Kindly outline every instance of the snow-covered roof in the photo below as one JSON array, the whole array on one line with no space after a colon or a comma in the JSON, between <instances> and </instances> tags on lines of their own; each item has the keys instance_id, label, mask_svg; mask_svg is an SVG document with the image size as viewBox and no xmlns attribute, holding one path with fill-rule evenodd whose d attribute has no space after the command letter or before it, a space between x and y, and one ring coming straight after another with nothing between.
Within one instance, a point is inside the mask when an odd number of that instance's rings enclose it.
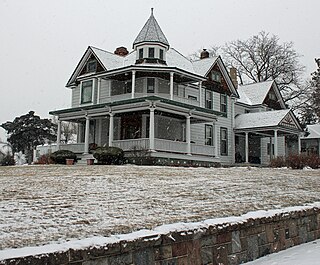
<instances>
[{"instance_id":1,"label":"snow-covered roof","mask_svg":"<svg viewBox=\"0 0 320 265\"><path fill-rule=\"evenodd\" d=\"M101 62L106 69L108 70L118 68L123 66L123 59L124 57L118 55L101 49L90 46L90 47Z\"/></svg>"},{"instance_id":2,"label":"snow-covered roof","mask_svg":"<svg viewBox=\"0 0 320 265\"><path fill-rule=\"evenodd\" d=\"M238 91L240 98L237 102L243 103L249 105L256 105L263 104L264 101L266 97L274 82L273 79L272 81L268 81L250 84L248 85L239 86Z\"/></svg>"},{"instance_id":3,"label":"snow-covered roof","mask_svg":"<svg viewBox=\"0 0 320 265\"><path fill-rule=\"evenodd\" d=\"M309 139L320 139L320 124L314 124L312 125L307 125L307 127L309 134L308 136L302 138Z\"/></svg>"},{"instance_id":4,"label":"snow-covered roof","mask_svg":"<svg viewBox=\"0 0 320 265\"><path fill-rule=\"evenodd\" d=\"M290 111L289 109L286 109L282 110L270 111L262 112L258 112L242 114L235 117L235 129L246 129L253 128L268 127L277 126L285 117Z\"/></svg>"},{"instance_id":5,"label":"snow-covered roof","mask_svg":"<svg viewBox=\"0 0 320 265\"><path fill-rule=\"evenodd\" d=\"M216 57L211 57L203 59L202 59L195 61L192 62L194 70L197 74L204 76L206 75L216 61L218 57L214 56Z\"/></svg>"},{"instance_id":6,"label":"snow-covered roof","mask_svg":"<svg viewBox=\"0 0 320 265\"><path fill-rule=\"evenodd\" d=\"M134 46L140 43L147 42L156 42L161 43L169 47L169 43L161 29L154 16L153 15L153 9L151 9L151 14L149 18L139 33L135 40L133 44L133 48Z\"/></svg>"},{"instance_id":7,"label":"snow-covered roof","mask_svg":"<svg viewBox=\"0 0 320 265\"><path fill-rule=\"evenodd\" d=\"M194 70L192 62L187 58L183 55L173 48L170 48L167 53L166 56L166 62L169 67L176 67L181 69L192 73L196 73Z\"/></svg>"}]
</instances>

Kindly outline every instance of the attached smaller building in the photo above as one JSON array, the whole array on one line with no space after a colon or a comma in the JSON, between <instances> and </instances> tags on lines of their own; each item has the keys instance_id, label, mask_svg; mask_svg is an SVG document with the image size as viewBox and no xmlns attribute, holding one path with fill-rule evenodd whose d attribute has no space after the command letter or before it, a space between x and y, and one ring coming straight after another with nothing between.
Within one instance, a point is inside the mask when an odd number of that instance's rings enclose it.
<instances>
[{"instance_id":1,"label":"attached smaller building","mask_svg":"<svg viewBox=\"0 0 320 265\"><path fill-rule=\"evenodd\" d=\"M308 135L301 138L301 152L304 153L309 154L307 155L314 154L320 156L320 124L315 124L313 125L307 125L307 132L309 133Z\"/></svg>"}]
</instances>

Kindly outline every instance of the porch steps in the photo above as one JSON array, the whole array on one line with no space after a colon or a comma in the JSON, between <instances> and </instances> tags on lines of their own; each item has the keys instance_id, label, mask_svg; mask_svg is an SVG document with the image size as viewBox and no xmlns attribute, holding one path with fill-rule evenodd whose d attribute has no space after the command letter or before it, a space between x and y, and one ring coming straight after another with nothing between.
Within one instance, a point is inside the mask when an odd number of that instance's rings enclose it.
<instances>
[{"instance_id":1,"label":"porch steps","mask_svg":"<svg viewBox=\"0 0 320 265\"><path fill-rule=\"evenodd\" d=\"M94 159L93 155L91 154L77 154L78 162L77 160L77 165L87 165L87 159Z\"/></svg>"}]
</instances>

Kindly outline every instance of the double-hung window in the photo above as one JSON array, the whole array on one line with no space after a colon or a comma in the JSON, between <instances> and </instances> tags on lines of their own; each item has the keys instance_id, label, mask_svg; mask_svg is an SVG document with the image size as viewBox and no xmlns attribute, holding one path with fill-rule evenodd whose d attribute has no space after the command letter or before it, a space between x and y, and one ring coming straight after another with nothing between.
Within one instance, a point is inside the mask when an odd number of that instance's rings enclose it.
<instances>
[{"instance_id":1,"label":"double-hung window","mask_svg":"<svg viewBox=\"0 0 320 265\"><path fill-rule=\"evenodd\" d=\"M93 80L88 80L90 81L86 81L82 82L81 87L81 104L92 103L93 89Z\"/></svg>"},{"instance_id":2,"label":"double-hung window","mask_svg":"<svg viewBox=\"0 0 320 265\"><path fill-rule=\"evenodd\" d=\"M228 132L227 128L225 128L221 127L220 130L220 151L221 155L226 156L228 155Z\"/></svg>"},{"instance_id":3,"label":"double-hung window","mask_svg":"<svg viewBox=\"0 0 320 265\"><path fill-rule=\"evenodd\" d=\"M208 109L213 109L213 92L209 90L206 90L205 97L205 107Z\"/></svg>"},{"instance_id":4,"label":"double-hung window","mask_svg":"<svg viewBox=\"0 0 320 265\"><path fill-rule=\"evenodd\" d=\"M227 113L227 95L223 94L221 94L220 97L220 111L224 113Z\"/></svg>"},{"instance_id":5,"label":"double-hung window","mask_svg":"<svg viewBox=\"0 0 320 265\"><path fill-rule=\"evenodd\" d=\"M147 93L154 93L155 91L155 79L153 78L147 78Z\"/></svg>"},{"instance_id":6,"label":"double-hung window","mask_svg":"<svg viewBox=\"0 0 320 265\"><path fill-rule=\"evenodd\" d=\"M139 59L143 59L143 48L140 48L139 51Z\"/></svg>"},{"instance_id":7,"label":"double-hung window","mask_svg":"<svg viewBox=\"0 0 320 265\"><path fill-rule=\"evenodd\" d=\"M160 49L159 52L159 58L160 60L164 60L164 53L163 49Z\"/></svg>"},{"instance_id":8,"label":"double-hung window","mask_svg":"<svg viewBox=\"0 0 320 265\"><path fill-rule=\"evenodd\" d=\"M95 60L89 60L87 64L87 73L89 73L96 72L97 68L97 61Z\"/></svg>"},{"instance_id":9,"label":"double-hung window","mask_svg":"<svg viewBox=\"0 0 320 265\"><path fill-rule=\"evenodd\" d=\"M210 125L206 124L205 127L205 145L209 145L212 146L213 144L213 125Z\"/></svg>"}]
</instances>

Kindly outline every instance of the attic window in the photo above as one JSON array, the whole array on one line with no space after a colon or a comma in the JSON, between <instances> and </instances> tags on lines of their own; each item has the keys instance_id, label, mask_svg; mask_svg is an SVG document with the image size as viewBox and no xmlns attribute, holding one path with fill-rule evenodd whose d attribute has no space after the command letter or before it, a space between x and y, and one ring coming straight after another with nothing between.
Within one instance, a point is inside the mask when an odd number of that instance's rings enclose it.
<instances>
[{"instance_id":1,"label":"attic window","mask_svg":"<svg viewBox=\"0 0 320 265\"><path fill-rule=\"evenodd\" d=\"M142 59L143 57L143 48L139 49L139 59Z\"/></svg>"},{"instance_id":2,"label":"attic window","mask_svg":"<svg viewBox=\"0 0 320 265\"><path fill-rule=\"evenodd\" d=\"M153 48L149 48L148 51L148 58L154 58L155 53L155 49Z\"/></svg>"},{"instance_id":3,"label":"attic window","mask_svg":"<svg viewBox=\"0 0 320 265\"><path fill-rule=\"evenodd\" d=\"M87 73L96 72L97 68L97 61L93 59L91 60L89 60L87 64Z\"/></svg>"},{"instance_id":4,"label":"attic window","mask_svg":"<svg viewBox=\"0 0 320 265\"><path fill-rule=\"evenodd\" d=\"M211 80L214 81L221 83L221 76L220 72L216 71L212 71L211 74Z\"/></svg>"},{"instance_id":5,"label":"attic window","mask_svg":"<svg viewBox=\"0 0 320 265\"><path fill-rule=\"evenodd\" d=\"M163 49L160 49L159 52L159 59L164 60L164 53Z\"/></svg>"}]
</instances>

